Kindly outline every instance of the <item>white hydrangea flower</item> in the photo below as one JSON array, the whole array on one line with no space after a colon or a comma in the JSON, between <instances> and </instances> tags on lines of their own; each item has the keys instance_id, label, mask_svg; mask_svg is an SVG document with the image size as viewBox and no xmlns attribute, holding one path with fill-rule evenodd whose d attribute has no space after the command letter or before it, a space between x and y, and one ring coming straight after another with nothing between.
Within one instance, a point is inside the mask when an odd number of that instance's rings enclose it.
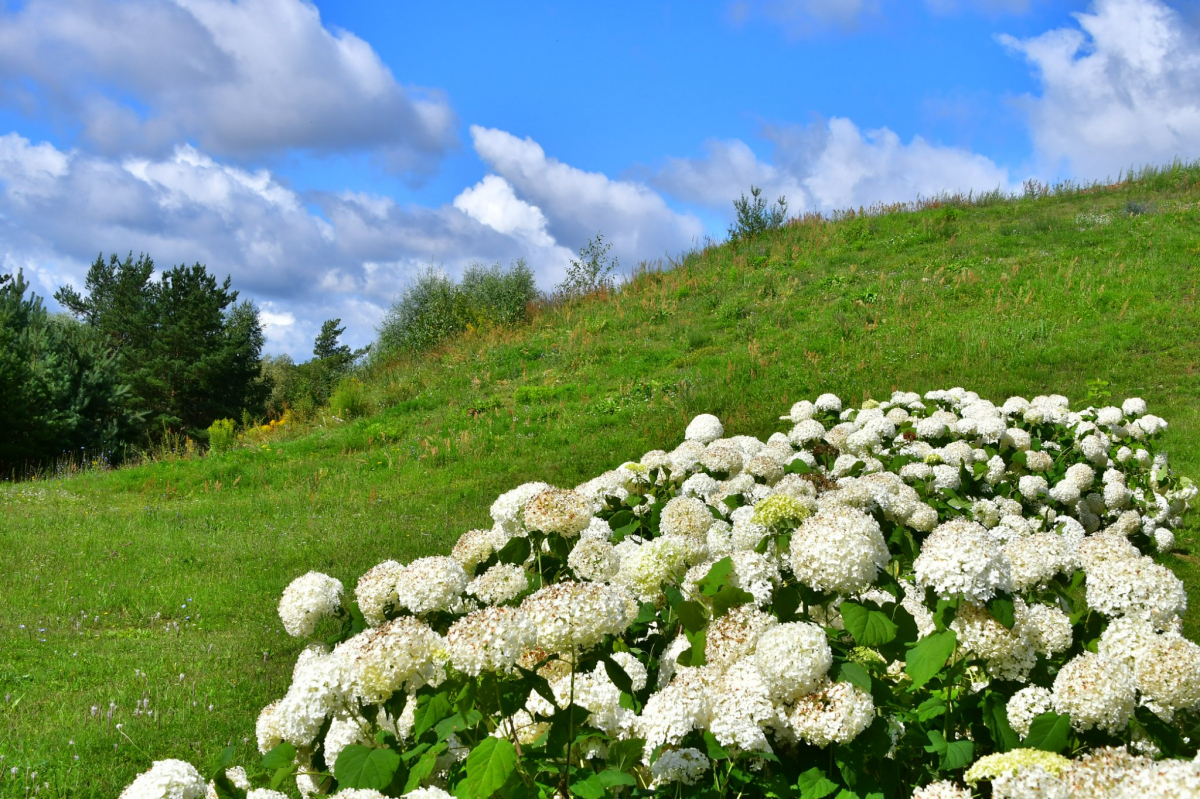
<instances>
[{"instance_id":1,"label":"white hydrangea flower","mask_svg":"<svg viewBox=\"0 0 1200 799\"><path fill-rule=\"evenodd\" d=\"M746 473L768 485L773 485L785 475L785 464L783 460L772 452L765 450L747 460L744 467Z\"/></svg>"},{"instance_id":2,"label":"white hydrangea flower","mask_svg":"<svg viewBox=\"0 0 1200 799\"><path fill-rule=\"evenodd\" d=\"M776 709L769 696L769 688L755 661L750 657L734 663L717 681L711 705L711 715L708 728L720 745L743 751L772 751L764 730L764 726L776 717Z\"/></svg>"},{"instance_id":3,"label":"white hydrangea flower","mask_svg":"<svg viewBox=\"0 0 1200 799\"><path fill-rule=\"evenodd\" d=\"M634 724L634 730L637 736L645 740L647 752L664 745L676 746L692 729L706 729L711 717L711 703L718 674L708 667L680 667L674 671L671 681L651 696Z\"/></svg>"},{"instance_id":4,"label":"white hydrangea flower","mask_svg":"<svg viewBox=\"0 0 1200 799\"><path fill-rule=\"evenodd\" d=\"M583 538L573 547L568 557L568 565L581 580L592 582L603 582L612 579L620 568L620 559L614 546L606 540L595 538Z\"/></svg>"},{"instance_id":5,"label":"white hydrangea flower","mask_svg":"<svg viewBox=\"0 0 1200 799\"><path fill-rule=\"evenodd\" d=\"M889 552L878 524L871 516L849 507L832 507L805 520L792 536L790 546L790 563L797 579L816 590L844 594L860 593L872 584L889 559Z\"/></svg>"},{"instance_id":6,"label":"white hydrangea flower","mask_svg":"<svg viewBox=\"0 0 1200 799\"><path fill-rule=\"evenodd\" d=\"M571 490L548 488L531 498L525 507L523 517L525 526L529 529L569 537L577 536L588 527L593 516L593 507L586 497Z\"/></svg>"},{"instance_id":7,"label":"white hydrangea flower","mask_svg":"<svg viewBox=\"0 0 1200 799\"><path fill-rule=\"evenodd\" d=\"M1145 415L1148 410L1148 406L1145 400L1135 397L1131 397L1123 401L1121 408L1124 415L1128 417L1139 417Z\"/></svg>"},{"instance_id":8,"label":"white hydrangea flower","mask_svg":"<svg viewBox=\"0 0 1200 799\"><path fill-rule=\"evenodd\" d=\"M525 531L523 516L524 509L529 500L551 486L542 482L530 482L504 493L498 497L491 507L490 512L495 524L509 536L518 535Z\"/></svg>"},{"instance_id":9,"label":"white hydrangea flower","mask_svg":"<svg viewBox=\"0 0 1200 799\"><path fill-rule=\"evenodd\" d=\"M1062 504L1073 504L1079 501L1080 497L1080 489L1076 484L1068 479L1064 479L1050 489L1049 494L1050 498Z\"/></svg>"},{"instance_id":10,"label":"white hydrangea flower","mask_svg":"<svg viewBox=\"0 0 1200 799\"><path fill-rule=\"evenodd\" d=\"M609 634L618 635L627 628L637 613L636 605L620 589L597 583L562 582L544 587L527 597L521 605L536 629L537 645L550 652L568 652L593 646Z\"/></svg>"},{"instance_id":11,"label":"white hydrangea flower","mask_svg":"<svg viewBox=\"0 0 1200 799\"><path fill-rule=\"evenodd\" d=\"M814 407L817 412L824 413L840 413L842 410L842 401L835 395L830 393L826 393L819 396L814 403Z\"/></svg>"},{"instance_id":12,"label":"white hydrangea flower","mask_svg":"<svg viewBox=\"0 0 1200 799\"><path fill-rule=\"evenodd\" d=\"M498 605L510 601L528 589L529 585L526 570L520 565L497 563L481 575L475 578L467 585L465 592L488 605Z\"/></svg>"},{"instance_id":13,"label":"white hydrangea flower","mask_svg":"<svg viewBox=\"0 0 1200 799\"><path fill-rule=\"evenodd\" d=\"M285 588L278 606L278 612L286 632L293 637L308 637L314 632L317 622L322 618L335 615L340 609L343 586L339 580L313 570L296 579Z\"/></svg>"},{"instance_id":14,"label":"white hydrangea flower","mask_svg":"<svg viewBox=\"0 0 1200 799\"><path fill-rule=\"evenodd\" d=\"M925 481L931 477L933 473L932 467L928 464L921 462L914 462L903 465L900 470L899 476L906 481L911 482Z\"/></svg>"},{"instance_id":15,"label":"white hydrangea flower","mask_svg":"<svg viewBox=\"0 0 1200 799\"><path fill-rule=\"evenodd\" d=\"M998 542L982 525L963 519L955 519L937 526L924 543L914 565L918 586L932 587L944 598L960 596L972 602L985 603L997 593L1011 591L1011 568Z\"/></svg>"},{"instance_id":16,"label":"white hydrangea flower","mask_svg":"<svg viewBox=\"0 0 1200 799\"><path fill-rule=\"evenodd\" d=\"M1169 720L1174 711L1200 706L1200 647L1177 633L1150 636L1134 657L1134 674L1137 687L1142 696L1142 702Z\"/></svg>"},{"instance_id":17,"label":"white hydrangea flower","mask_svg":"<svg viewBox=\"0 0 1200 799\"><path fill-rule=\"evenodd\" d=\"M705 654L707 663L722 674L737 661L754 653L759 639L763 632L778 623L776 617L760 610L751 603L733 608L726 614L711 621L706 631Z\"/></svg>"},{"instance_id":18,"label":"white hydrangea flower","mask_svg":"<svg viewBox=\"0 0 1200 799\"><path fill-rule=\"evenodd\" d=\"M707 447L700 460L701 465L710 472L723 473L731 477L742 471L743 461L742 453L735 447L721 442L715 442Z\"/></svg>"},{"instance_id":19,"label":"white hydrangea flower","mask_svg":"<svg viewBox=\"0 0 1200 799\"><path fill-rule=\"evenodd\" d=\"M396 592L398 603L416 615L448 609L461 597L469 582L468 576L458 561L446 556L432 556L415 560L408 565L398 580Z\"/></svg>"},{"instance_id":20,"label":"white hydrangea flower","mask_svg":"<svg viewBox=\"0 0 1200 799\"><path fill-rule=\"evenodd\" d=\"M697 473L688 477L680 486L680 495L699 498L705 500L719 490L719 483L716 479L705 473Z\"/></svg>"},{"instance_id":21,"label":"white hydrangea flower","mask_svg":"<svg viewBox=\"0 0 1200 799\"><path fill-rule=\"evenodd\" d=\"M260 717L259 737L286 741L298 747L309 746L330 714L335 710L344 691L344 660L338 652L330 653L321 645L312 645L305 649L298 658L293 670L292 682L285 697L274 705L270 713Z\"/></svg>"},{"instance_id":22,"label":"white hydrangea flower","mask_svg":"<svg viewBox=\"0 0 1200 799\"><path fill-rule=\"evenodd\" d=\"M1020 477L1018 484L1018 489L1025 498L1030 501L1035 501L1046 495L1049 488L1047 480L1043 477L1039 475L1025 475Z\"/></svg>"},{"instance_id":23,"label":"white hydrangea flower","mask_svg":"<svg viewBox=\"0 0 1200 799\"><path fill-rule=\"evenodd\" d=\"M414 617L400 617L375 628L367 629L339 645L331 656L344 671L343 688L348 697L371 703L383 702L410 681L421 680L432 674L431 668L443 658L444 642L428 625Z\"/></svg>"},{"instance_id":24,"label":"white hydrangea flower","mask_svg":"<svg viewBox=\"0 0 1200 799\"><path fill-rule=\"evenodd\" d=\"M817 625L801 621L771 626L760 635L754 657L772 700L786 702L817 689L832 664L832 652L823 629Z\"/></svg>"},{"instance_id":25,"label":"white hydrangea flower","mask_svg":"<svg viewBox=\"0 0 1200 799\"><path fill-rule=\"evenodd\" d=\"M677 782L686 785L695 785L710 767L710 762L706 756L695 748L683 748L663 751L651 766L652 788L657 788Z\"/></svg>"},{"instance_id":26,"label":"white hydrangea flower","mask_svg":"<svg viewBox=\"0 0 1200 799\"><path fill-rule=\"evenodd\" d=\"M700 414L693 419L686 428L685 437L686 441L696 441L704 445L723 437L724 429L720 421L714 414Z\"/></svg>"},{"instance_id":27,"label":"white hydrangea flower","mask_svg":"<svg viewBox=\"0 0 1200 799\"><path fill-rule=\"evenodd\" d=\"M660 532L665 535L679 535L687 537L704 538L714 519L707 505L702 500L692 497L678 496L671 499L664 505L660 519Z\"/></svg>"},{"instance_id":28,"label":"white hydrangea flower","mask_svg":"<svg viewBox=\"0 0 1200 799\"><path fill-rule=\"evenodd\" d=\"M474 571L477 566L488 559L493 551L493 539L491 530L474 529L462 534L452 549L451 557L460 563L464 570L469 573Z\"/></svg>"},{"instance_id":29,"label":"white hydrangea flower","mask_svg":"<svg viewBox=\"0 0 1200 799\"><path fill-rule=\"evenodd\" d=\"M1002 551L1009 564L1013 589L1026 590L1046 583L1058 573L1067 571L1073 564L1073 556L1067 541L1056 533L1046 533L1010 537L1003 546Z\"/></svg>"},{"instance_id":30,"label":"white hydrangea flower","mask_svg":"<svg viewBox=\"0 0 1200 799\"><path fill-rule=\"evenodd\" d=\"M121 792L120 799L201 799L205 794L207 786L199 772L195 767L184 761L173 759L168 759L154 762L150 769L140 775Z\"/></svg>"},{"instance_id":31,"label":"white hydrangea flower","mask_svg":"<svg viewBox=\"0 0 1200 799\"><path fill-rule=\"evenodd\" d=\"M949 780L939 780L914 789L911 799L972 799L971 791Z\"/></svg>"},{"instance_id":32,"label":"white hydrangea flower","mask_svg":"<svg viewBox=\"0 0 1200 799\"><path fill-rule=\"evenodd\" d=\"M1011 448L1021 451L1025 451L1030 449L1032 442L1031 434L1027 431L1019 428L1008 428L1001 437L1000 442L1003 447Z\"/></svg>"},{"instance_id":33,"label":"white hydrangea flower","mask_svg":"<svg viewBox=\"0 0 1200 799\"><path fill-rule=\"evenodd\" d=\"M1053 465L1053 457L1047 451L1029 451L1026 455L1026 468L1031 472L1044 472L1050 469Z\"/></svg>"},{"instance_id":34,"label":"white hydrangea flower","mask_svg":"<svg viewBox=\"0 0 1200 799\"><path fill-rule=\"evenodd\" d=\"M1089 607L1107 615L1128 615L1146 618L1157 624L1166 624L1186 610L1187 596L1184 584L1170 569L1154 562L1150 557L1140 556L1110 557L1087 567L1086 600Z\"/></svg>"},{"instance_id":35,"label":"white hydrangea flower","mask_svg":"<svg viewBox=\"0 0 1200 799\"><path fill-rule=\"evenodd\" d=\"M1015 693L1007 702L1007 718L1012 729L1023 739L1028 734L1031 723L1038 716L1052 710L1052 694L1050 690L1036 685L1024 688Z\"/></svg>"},{"instance_id":36,"label":"white hydrangea flower","mask_svg":"<svg viewBox=\"0 0 1200 799\"><path fill-rule=\"evenodd\" d=\"M826 682L820 690L799 697L787 715L788 726L797 737L821 749L832 743L844 744L854 739L875 720L875 708L871 694L848 682Z\"/></svg>"},{"instance_id":37,"label":"white hydrangea flower","mask_svg":"<svg viewBox=\"0 0 1200 799\"><path fill-rule=\"evenodd\" d=\"M620 558L620 567L613 581L631 590L639 601L659 603L664 599L663 583L675 584L686 570L695 541L678 536L664 536L648 542L635 541L628 538L617 545L616 550Z\"/></svg>"},{"instance_id":38,"label":"white hydrangea flower","mask_svg":"<svg viewBox=\"0 0 1200 799\"><path fill-rule=\"evenodd\" d=\"M1059 608L1037 603L1029 605L1019 598L1016 601L1016 619L1015 628L1036 652L1050 656L1068 650L1073 642L1073 630L1069 616Z\"/></svg>"},{"instance_id":39,"label":"white hydrangea flower","mask_svg":"<svg viewBox=\"0 0 1200 799\"><path fill-rule=\"evenodd\" d=\"M1036 653L1030 642L1015 628L1010 630L1001 624L982 606L968 603L960 607L951 625L957 636L959 646L984 661L988 674L1004 680L1024 681L1030 671L1036 664Z\"/></svg>"},{"instance_id":40,"label":"white hydrangea flower","mask_svg":"<svg viewBox=\"0 0 1200 799\"><path fill-rule=\"evenodd\" d=\"M455 621L446 634L446 646L450 660L457 670L476 677L483 671L498 671L509 669L523 653L534 645L536 637L533 625L524 611L511 607L489 607L471 613Z\"/></svg>"},{"instance_id":41,"label":"white hydrangea flower","mask_svg":"<svg viewBox=\"0 0 1200 799\"><path fill-rule=\"evenodd\" d=\"M1124 730L1134 709L1135 685L1131 676L1115 662L1097 653L1085 652L1064 665L1054 679L1052 701L1056 712L1069 715L1075 729L1085 731L1095 727L1117 734Z\"/></svg>"}]
</instances>

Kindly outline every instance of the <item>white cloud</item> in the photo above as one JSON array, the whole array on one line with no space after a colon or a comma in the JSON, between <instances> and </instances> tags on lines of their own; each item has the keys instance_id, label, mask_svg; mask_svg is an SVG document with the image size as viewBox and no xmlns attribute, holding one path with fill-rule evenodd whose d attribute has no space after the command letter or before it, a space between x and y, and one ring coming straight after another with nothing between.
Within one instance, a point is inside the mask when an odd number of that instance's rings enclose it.
<instances>
[{"instance_id":1,"label":"white cloud","mask_svg":"<svg viewBox=\"0 0 1200 799\"><path fill-rule=\"evenodd\" d=\"M374 337L374 325L416 272L434 262L456 276L473 260L507 263L524 257L547 289L560 278L569 253L535 224L542 212L497 188L499 177L467 190L463 202L490 224L452 205L435 208L403 207L389 198L358 193L297 195L264 170L250 171L225 164L190 146L180 146L169 157L116 160L58 148L11 134L0 137L0 242L4 272L22 268L44 297L66 282L81 287L88 266L98 253L147 252L161 269L180 263L202 262L217 276L231 275L234 288L259 304L271 351L285 351L300 359L309 358L312 340L324 319L342 317L350 345L363 346ZM492 200L509 204L488 209L488 191Z\"/></svg>"},{"instance_id":2,"label":"white cloud","mask_svg":"<svg viewBox=\"0 0 1200 799\"><path fill-rule=\"evenodd\" d=\"M539 209L546 219L546 229L556 241L575 249L600 232L613 244L613 252L629 267L639 260L678 252L704 237L704 226L696 216L673 211L661 196L646 185L630 181L616 181L600 173L586 172L547 156L541 146L529 138L520 139L508 132L476 126L470 129L476 151L482 160L512 188L517 196Z\"/></svg>"},{"instance_id":3,"label":"white cloud","mask_svg":"<svg viewBox=\"0 0 1200 799\"><path fill-rule=\"evenodd\" d=\"M352 33L324 28L317 8L306 0L132 0L117 3L92 0L33 0L14 11L0 10L0 96L32 113L49 113L81 126L86 140L108 154L131 152L160 155L187 139L214 155L241 158L296 148L318 152L372 151L399 170L429 171L446 149L455 145L457 120L444 95L401 85L370 46Z\"/></svg>"},{"instance_id":4,"label":"white cloud","mask_svg":"<svg viewBox=\"0 0 1200 799\"><path fill-rule=\"evenodd\" d=\"M1026 40L1002 35L1001 42L1027 59L1039 72L1043 94L1022 98L1038 157L1048 171L1063 170L1070 176L1088 180L1114 176L1124 168L1166 163L1177 157L1187 160L1200 158L1200 32L1176 11L1157 0L1096 0L1089 13L1074 14L1080 28L1061 28Z\"/></svg>"},{"instance_id":5,"label":"white cloud","mask_svg":"<svg viewBox=\"0 0 1200 799\"><path fill-rule=\"evenodd\" d=\"M788 198L790 213L833 210L933 196L944 192L1010 189L1008 172L983 156L962 149L935 145L918 136L905 145L895 133L885 128L863 132L848 119L832 118L827 123L766 128L763 135L774 144L772 163L763 162L740 140L707 142L705 156L697 159L672 159L653 177L653 185L674 196L713 207L732 216L732 201L754 185L764 188L764 197L772 201L781 194Z\"/></svg>"}]
</instances>

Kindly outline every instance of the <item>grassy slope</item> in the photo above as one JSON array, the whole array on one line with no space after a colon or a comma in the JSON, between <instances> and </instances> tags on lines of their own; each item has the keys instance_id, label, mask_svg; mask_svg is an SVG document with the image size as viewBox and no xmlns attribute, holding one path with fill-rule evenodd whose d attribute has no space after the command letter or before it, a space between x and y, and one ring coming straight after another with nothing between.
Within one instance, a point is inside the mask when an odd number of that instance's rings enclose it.
<instances>
[{"instance_id":1,"label":"grassy slope","mask_svg":"<svg viewBox=\"0 0 1200 799\"><path fill-rule=\"evenodd\" d=\"M229 741L241 745L248 761L257 710L285 690L298 646L281 633L273 610L282 587L309 568L331 573L352 587L360 573L383 558L404 560L447 549L460 532L489 524L488 507L496 494L532 478L570 486L650 449L674 447L692 414L717 412L730 432L768 436L792 402L830 390L852 400L963 384L990 398L1057 392L1081 401L1092 379L1107 380L1114 399L1138 394L1171 423L1167 447L1182 472L1200 477L1198 248L1200 170L1174 170L1139 183L1067 196L795 226L746 246L709 249L670 272L644 274L619 295L541 314L527 329L471 336L422 361L400 364L368 378L369 391L385 410L371 418L224 455L0 488L0 767L0 796L24 796L29 770L51 786L40 795L112 796L153 758L180 757L204 765ZM1194 609L1200 602L1200 571L1187 551L1166 558L1189 583ZM1134 199L1152 204L1150 214L1125 213ZM1186 622L1195 639L1200 615L1193 609ZM145 699L152 714L134 712Z\"/></svg>"}]
</instances>

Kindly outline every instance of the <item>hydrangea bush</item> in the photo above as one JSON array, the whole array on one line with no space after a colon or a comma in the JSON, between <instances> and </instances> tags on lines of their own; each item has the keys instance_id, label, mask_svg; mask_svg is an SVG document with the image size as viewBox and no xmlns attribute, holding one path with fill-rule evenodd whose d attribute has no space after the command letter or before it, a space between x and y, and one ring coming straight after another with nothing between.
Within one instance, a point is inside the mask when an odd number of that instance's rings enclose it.
<instances>
[{"instance_id":1,"label":"hydrangea bush","mask_svg":"<svg viewBox=\"0 0 1200 799\"><path fill-rule=\"evenodd\" d=\"M448 555L381 563L362 576L351 593L329 576L309 572L286 588L278 612L289 634L311 638L323 617L341 620L340 633L301 652L287 694L263 710L256 726L261 762L231 769L227 756L207 780L186 762L162 761L128 787L122 797L278 797L286 780L305 795L438 797L639 796L966 797L1196 795L1199 790L1200 648L1180 634L1186 595L1182 582L1151 556L1174 547L1174 531L1198 494L1193 483L1174 474L1156 444L1167 425L1140 401L1074 411L1063 396L1013 397L999 406L957 387L846 408L833 394L795 404L769 440L727 435L716 416L698 416L673 451L654 451L570 490L532 482L501 495L491 508L493 528L465 532Z\"/></svg>"}]
</instances>

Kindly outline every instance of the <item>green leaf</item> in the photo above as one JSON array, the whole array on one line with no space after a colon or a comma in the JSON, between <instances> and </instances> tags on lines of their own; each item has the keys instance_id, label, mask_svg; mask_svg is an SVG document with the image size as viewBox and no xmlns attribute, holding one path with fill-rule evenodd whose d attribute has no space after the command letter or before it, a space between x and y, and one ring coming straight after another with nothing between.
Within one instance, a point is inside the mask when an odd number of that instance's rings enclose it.
<instances>
[{"instance_id":1,"label":"green leaf","mask_svg":"<svg viewBox=\"0 0 1200 799\"><path fill-rule=\"evenodd\" d=\"M616 741L610 744L606 761L609 768L626 771L638 765L643 757L646 742L642 739L634 738Z\"/></svg>"},{"instance_id":2,"label":"green leaf","mask_svg":"<svg viewBox=\"0 0 1200 799\"><path fill-rule=\"evenodd\" d=\"M610 680L621 692L632 695L634 691L631 678L628 674L611 656L606 654L600 659Z\"/></svg>"},{"instance_id":3,"label":"green leaf","mask_svg":"<svg viewBox=\"0 0 1200 799\"><path fill-rule=\"evenodd\" d=\"M875 647L888 643L895 638L898 628L886 614L878 610L873 610L855 602L843 601L838 608L843 618L846 628L860 646Z\"/></svg>"},{"instance_id":4,"label":"green leaf","mask_svg":"<svg viewBox=\"0 0 1200 799\"><path fill-rule=\"evenodd\" d=\"M402 793L408 793L418 788L425 779L434 771L438 757L445 745L439 744L424 753L410 770Z\"/></svg>"},{"instance_id":5,"label":"green leaf","mask_svg":"<svg viewBox=\"0 0 1200 799\"><path fill-rule=\"evenodd\" d=\"M334 773L340 788L357 788L381 791L388 786L401 762L400 754L388 749L375 749L356 744L347 746L339 755L334 767Z\"/></svg>"},{"instance_id":6,"label":"green leaf","mask_svg":"<svg viewBox=\"0 0 1200 799\"><path fill-rule=\"evenodd\" d=\"M1053 752L1061 752L1068 746L1071 728L1070 715L1063 715L1052 712L1047 712L1036 717L1030 725L1029 731L1024 740L1024 747Z\"/></svg>"},{"instance_id":7,"label":"green leaf","mask_svg":"<svg viewBox=\"0 0 1200 799\"><path fill-rule=\"evenodd\" d=\"M727 556L715 562L706 575L696 583L704 596L715 597L721 588L729 584L729 578L733 571L733 564L731 558Z\"/></svg>"},{"instance_id":8,"label":"green leaf","mask_svg":"<svg viewBox=\"0 0 1200 799\"><path fill-rule=\"evenodd\" d=\"M973 761L974 743L968 740L960 740L947 744L946 750L941 765L944 770L957 770L965 767Z\"/></svg>"},{"instance_id":9,"label":"green leaf","mask_svg":"<svg viewBox=\"0 0 1200 799\"><path fill-rule=\"evenodd\" d=\"M502 563L513 565L523 565L532 553L530 539L524 536L511 538L498 553L498 560Z\"/></svg>"},{"instance_id":10,"label":"green leaf","mask_svg":"<svg viewBox=\"0 0 1200 799\"><path fill-rule=\"evenodd\" d=\"M1001 624L1008 629L1012 629L1015 623L1015 608L1013 600L1009 597L997 596L987 603L987 607L992 616Z\"/></svg>"},{"instance_id":11,"label":"green leaf","mask_svg":"<svg viewBox=\"0 0 1200 799\"><path fill-rule=\"evenodd\" d=\"M989 730L995 745L1000 751L1009 751L1021 746L1020 738L1012 728L1008 719L1006 701L1003 696L994 692L989 692L984 701L984 721Z\"/></svg>"},{"instance_id":12,"label":"green leaf","mask_svg":"<svg viewBox=\"0 0 1200 799\"><path fill-rule=\"evenodd\" d=\"M814 767L800 774L796 784L800 791L801 799L823 799L831 794L839 788L837 784L828 779L824 771L819 768Z\"/></svg>"},{"instance_id":13,"label":"green leaf","mask_svg":"<svg viewBox=\"0 0 1200 799\"><path fill-rule=\"evenodd\" d=\"M443 741L448 739L451 734L474 727L482 718L482 714L477 710L472 709L465 717L459 712L437 723L434 727L438 740Z\"/></svg>"},{"instance_id":14,"label":"green leaf","mask_svg":"<svg viewBox=\"0 0 1200 799\"><path fill-rule=\"evenodd\" d=\"M606 788L600 780L598 774L593 773L585 779L574 782L570 784L570 791L574 794L582 799L602 799L606 794Z\"/></svg>"},{"instance_id":15,"label":"green leaf","mask_svg":"<svg viewBox=\"0 0 1200 799\"><path fill-rule=\"evenodd\" d=\"M703 739L705 743L707 754L710 760L715 761L729 759L729 754L717 741L715 737L712 733L706 730L703 734Z\"/></svg>"},{"instance_id":16,"label":"green leaf","mask_svg":"<svg viewBox=\"0 0 1200 799\"><path fill-rule=\"evenodd\" d=\"M270 789L275 790L287 779L292 776L296 769L295 763L288 763L290 764L278 768L272 776L270 783Z\"/></svg>"},{"instance_id":17,"label":"green leaf","mask_svg":"<svg viewBox=\"0 0 1200 799\"><path fill-rule=\"evenodd\" d=\"M600 772L595 775L606 788L611 788L622 785L636 785L637 781L633 776L622 771L609 768Z\"/></svg>"},{"instance_id":18,"label":"green leaf","mask_svg":"<svg viewBox=\"0 0 1200 799\"><path fill-rule=\"evenodd\" d=\"M504 784L515 769L517 757L516 751L512 743L506 739L488 736L471 751L465 763L466 776L457 786L455 794L459 799L486 799Z\"/></svg>"},{"instance_id":19,"label":"green leaf","mask_svg":"<svg viewBox=\"0 0 1200 799\"><path fill-rule=\"evenodd\" d=\"M920 704L917 708L918 720L923 723L943 714L947 711L947 706L945 700L939 697L930 697Z\"/></svg>"},{"instance_id":20,"label":"green leaf","mask_svg":"<svg viewBox=\"0 0 1200 799\"><path fill-rule=\"evenodd\" d=\"M861 665L851 662L846 662L841 664L838 673L836 682L848 682L870 694L872 683L871 678L868 672Z\"/></svg>"},{"instance_id":21,"label":"green leaf","mask_svg":"<svg viewBox=\"0 0 1200 799\"><path fill-rule=\"evenodd\" d=\"M706 630L701 630L695 633L685 631L685 635L691 646L677 657L676 661L679 665L688 666L700 666L706 664L705 650L706 638Z\"/></svg>"},{"instance_id":22,"label":"green leaf","mask_svg":"<svg viewBox=\"0 0 1200 799\"><path fill-rule=\"evenodd\" d=\"M774 613L781 622L787 622L794 621L798 610L802 603L799 588L793 584L781 588L774 592L772 599Z\"/></svg>"},{"instance_id":23,"label":"green leaf","mask_svg":"<svg viewBox=\"0 0 1200 799\"><path fill-rule=\"evenodd\" d=\"M267 770L273 770L293 763L296 755L296 750L295 746L287 742L283 742L278 745L265 754L262 759L262 767Z\"/></svg>"},{"instance_id":24,"label":"green leaf","mask_svg":"<svg viewBox=\"0 0 1200 799\"><path fill-rule=\"evenodd\" d=\"M905 671L913 681L913 689L922 686L937 674L955 650L957 641L955 633L950 629L927 636L920 640L909 652L906 660Z\"/></svg>"},{"instance_id":25,"label":"green leaf","mask_svg":"<svg viewBox=\"0 0 1200 799\"><path fill-rule=\"evenodd\" d=\"M933 615L936 628L939 630L944 630L948 628L955 618L957 611L957 600L938 599Z\"/></svg>"},{"instance_id":26,"label":"green leaf","mask_svg":"<svg viewBox=\"0 0 1200 799\"><path fill-rule=\"evenodd\" d=\"M753 595L741 589L728 585L721 588L713 600L713 615L715 619L725 615L732 608L755 601Z\"/></svg>"},{"instance_id":27,"label":"green leaf","mask_svg":"<svg viewBox=\"0 0 1200 799\"><path fill-rule=\"evenodd\" d=\"M452 708L448 698L444 693L438 693L431 696L422 696L418 698L418 704L415 714L415 719L413 731L414 738L418 738L426 731L432 728L440 721L452 715Z\"/></svg>"},{"instance_id":28,"label":"green leaf","mask_svg":"<svg viewBox=\"0 0 1200 799\"><path fill-rule=\"evenodd\" d=\"M703 629L708 622L706 611L703 605L696 601L688 600L679 603L674 609L687 632L695 633Z\"/></svg>"}]
</instances>

